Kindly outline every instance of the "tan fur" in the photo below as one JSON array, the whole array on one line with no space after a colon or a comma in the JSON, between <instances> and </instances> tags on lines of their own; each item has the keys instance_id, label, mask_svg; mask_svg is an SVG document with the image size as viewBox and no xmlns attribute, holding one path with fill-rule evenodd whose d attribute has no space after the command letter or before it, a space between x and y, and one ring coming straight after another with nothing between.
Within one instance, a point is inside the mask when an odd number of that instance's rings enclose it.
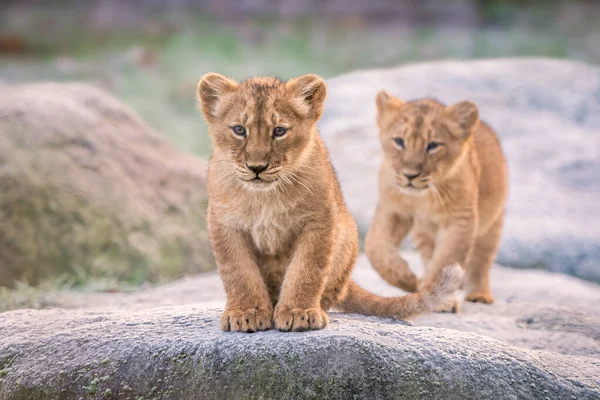
<instances>
[{"instance_id":1,"label":"tan fur","mask_svg":"<svg viewBox=\"0 0 600 400\"><path fill-rule=\"evenodd\" d=\"M332 307L369 314L401 318L432 310L444 303L458 286L462 272L458 266L447 269L447 282L433 282L421 292L400 298L384 299L366 292L349 279L358 251L358 237L355 222L346 208L337 179L315 124L321 115L326 93L325 83L316 75L306 75L284 82L276 78L253 78L239 83L212 72L199 80L198 96L213 142L213 151L208 174L208 229L218 268L228 297L221 323L222 330L249 332L268 329L272 326L283 331L298 331L324 328L328 322L327 311ZM274 137L276 126L290 129L280 138ZM247 133L242 136L234 134L241 126ZM265 168L258 173L249 168Z\"/></svg>"},{"instance_id":2,"label":"tan fur","mask_svg":"<svg viewBox=\"0 0 600 400\"><path fill-rule=\"evenodd\" d=\"M423 260L426 274L420 285L436 280L443 266L458 263L465 269L464 285L468 301L493 303L489 282L489 272L499 245L507 192L507 175L505 159L496 136L490 127L480 121L477 107L472 102L463 102L447 107L436 101L427 99L405 102L383 91L376 98L378 113L377 120L384 157L379 174L380 199L366 239L366 252L373 266L387 282L408 291L418 290L419 282L397 249L409 233ZM430 142L440 143L438 147L430 151L426 149ZM404 141L403 146L395 142L398 137Z\"/></svg>"}]
</instances>

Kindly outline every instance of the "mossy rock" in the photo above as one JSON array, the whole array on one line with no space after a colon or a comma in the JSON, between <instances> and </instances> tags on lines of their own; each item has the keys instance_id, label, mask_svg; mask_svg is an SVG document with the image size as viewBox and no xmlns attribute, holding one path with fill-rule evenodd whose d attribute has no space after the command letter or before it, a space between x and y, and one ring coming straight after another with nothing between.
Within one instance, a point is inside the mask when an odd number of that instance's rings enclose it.
<instances>
[{"instance_id":1,"label":"mossy rock","mask_svg":"<svg viewBox=\"0 0 600 400\"><path fill-rule=\"evenodd\" d=\"M447 329L411 326L403 322L332 313L330 326L325 330L300 333L262 332L251 334L221 332L218 325L221 310L198 303L194 306L161 307L142 310L81 311L47 310L22 310L0 313L0 367L7 371L0 379L0 398L7 400L68 399L171 399L175 400L262 399L517 399L597 399L600 395L600 364L595 359L522 349L476 334Z\"/></svg>"},{"instance_id":2,"label":"mossy rock","mask_svg":"<svg viewBox=\"0 0 600 400\"><path fill-rule=\"evenodd\" d=\"M205 217L207 200L205 180L206 162L179 151L157 135L127 107L96 88L83 84L40 83L2 87L0 99L0 269L0 286L11 286L19 280L33 285L55 277L70 276L76 279L105 278L133 283L165 281L191 273L214 269L214 264L208 242Z\"/></svg>"}]
</instances>

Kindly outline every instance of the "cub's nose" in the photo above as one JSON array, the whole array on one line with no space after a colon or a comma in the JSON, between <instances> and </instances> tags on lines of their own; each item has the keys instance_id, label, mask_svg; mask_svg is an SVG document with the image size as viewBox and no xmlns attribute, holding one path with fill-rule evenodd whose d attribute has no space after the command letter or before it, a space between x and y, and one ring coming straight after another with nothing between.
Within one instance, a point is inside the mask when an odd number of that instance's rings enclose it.
<instances>
[{"instance_id":1,"label":"cub's nose","mask_svg":"<svg viewBox=\"0 0 600 400\"><path fill-rule=\"evenodd\" d=\"M246 164L248 169L258 175L259 174L266 170L268 166L268 164Z\"/></svg>"},{"instance_id":2,"label":"cub's nose","mask_svg":"<svg viewBox=\"0 0 600 400\"><path fill-rule=\"evenodd\" d=\"M420 171L416 172L412 171L403 171L404 176L405 176L409 181L419 176L420 175Z\"/></svg>"}]
</instances>

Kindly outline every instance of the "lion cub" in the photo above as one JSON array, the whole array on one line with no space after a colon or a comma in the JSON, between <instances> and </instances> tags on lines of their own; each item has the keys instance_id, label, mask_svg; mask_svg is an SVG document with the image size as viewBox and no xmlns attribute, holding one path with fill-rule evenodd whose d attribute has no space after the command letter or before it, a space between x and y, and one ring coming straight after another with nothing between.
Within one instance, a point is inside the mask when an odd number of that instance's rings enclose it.
<instances>
[{"instance_id":1,"label":"lion cub","mask_svg":"<svg viewBox=\"0 0 600 400\"><path fill-rule=\"evenodd\" d=\"M418 293L398 298L382 298L368 293L349 279L358 251L358 237L356 223L345 206L340 187L316 125L321 115L326 94L325 82L315 75L305 75L286 82L270 77L252 78L240 83L213 72L201 77L198 86L198 95L204 117L208 123L213 146L208 175L208 231L218 267L227 296L226 307L221 320L222 330L251 332L268 329L274 324L275 328L284 331L298 331L324 328L328 323L327 312L331 306L350 312L401 318L434 310L446 303L460 284L462 270L456 265L444 269L440 280L433 280Z\"/></svg>"},{"instance_id":2,"label":"lion cub","mask_svg":"<svg viewBox=\"0 0 600 400\"><path fill-rule=\"evenodd\" d=\"M457 262L465 269L464 286L467 301L493 303L489 282L489 272L499 245L508 185L505 159L496 136L490 127L480 121L477 107L472 102L464 101L448 107L434 100L425 99L405 102L383 91L377 95L379 136L384 155L379 174L380 199L366 239L366 253L373 266L387 282L408 291L417 291L419 282L397 250L409 232L422 258L425 269L425 277L421 282L426 285L436 277L442 267Z\"/></svg>"}]
</instances>

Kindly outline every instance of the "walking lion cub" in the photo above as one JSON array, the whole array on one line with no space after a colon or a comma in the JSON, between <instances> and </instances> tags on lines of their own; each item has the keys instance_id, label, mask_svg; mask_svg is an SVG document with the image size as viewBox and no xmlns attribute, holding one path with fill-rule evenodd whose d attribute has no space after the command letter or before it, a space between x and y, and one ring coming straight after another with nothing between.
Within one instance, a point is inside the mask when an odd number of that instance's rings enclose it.
<instances>
[{"instance_id":1,"label":"walking lion cub","mask_svg":"<svg viewBox=\"0 0 600 400\"><path fill-rule=\"evenodd\" d=\"M377 95L379 136L383 152L383 160L379 174L380 199L366 239L366 253L372 265L387 282L408 291L416 291L419 286L418 280L399 253L399 246L409 233L422 258L426 273L420 284L426 286L436 278L442 267L458 262L465 270L464 285L467 301L493 303L489 282L489 272L499 245L508 185L505 159L496 135L490 127L480 121L477 107L472 102L464 101L448 107L434 100L425 99L405 102L383 91Z\"/></svg>"},{"instance_id":2,"label":"walking lion cub","mask_svg":"<svg viewBox=\"0 0 600 400\"><path fill-rule=\"evenodd\" d=\"M203 114L208 124L213 146L208 175L208 232L227 297L226 307L221 320L221 330L251 332L274 328L284 331L299 331L324 328L328 323L327 311L333 306L344 311L397 318L404 318L437 309L447 303L459 286L462 272L458 264L444 269L440 277L423 286L420 292L397 298L382 298L366 292L349 278L358 253L358 236L355 221L346 208L338 182L316 125L321 115L326 94L325 82L315 75L304 75L286 82L270 77L251 78L240 83L215 73L209 73L201 78L198 84L198 96Z\"/></svg>"}]
</instances>

